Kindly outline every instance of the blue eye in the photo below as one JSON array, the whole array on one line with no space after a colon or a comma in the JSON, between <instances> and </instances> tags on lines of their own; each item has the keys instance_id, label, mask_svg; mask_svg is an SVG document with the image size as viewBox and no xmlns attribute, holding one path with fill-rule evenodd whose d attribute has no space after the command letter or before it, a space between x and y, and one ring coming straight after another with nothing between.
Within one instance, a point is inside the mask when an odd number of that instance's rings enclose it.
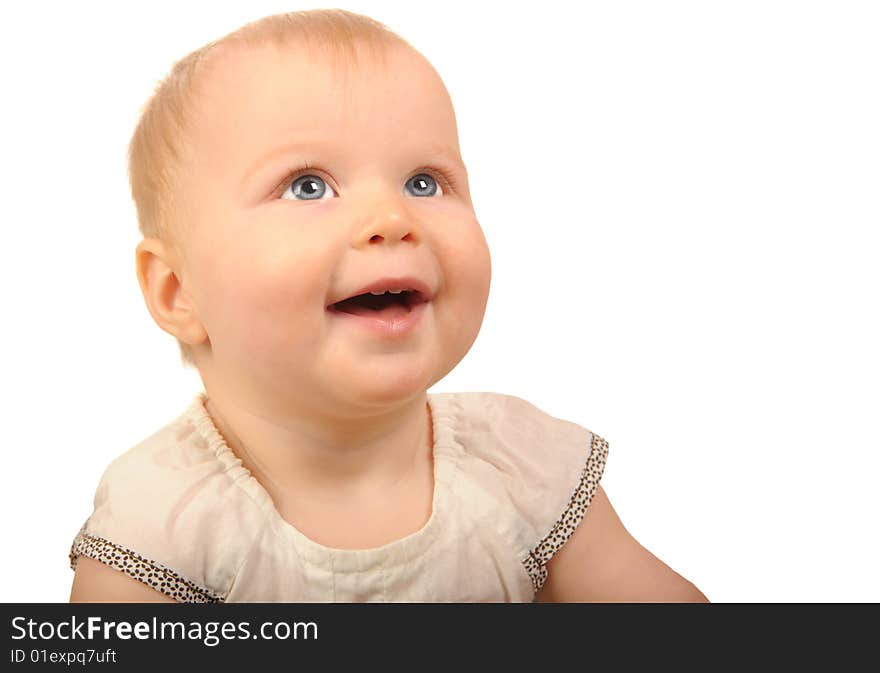
<instances>
[{"instance_id":1,"label":"blue eye","mask_svg":"<svg viewBox=\"0 0 880 673\"><path fill-rule=\"evenodd\" d=\"M285 189L281 196L284 199L289 190L296 198L293 200L321 200L327 191L329 187L323 179L313 174L307 174L299 177L291 183L288 189ZM330 193L334 193L331 187L329 189Z\"/></svg>"},{"instance_id":2,"label":"blue eye","mask_svg":"<svg viewBox=\"0 0 880 673\"><path fill-rule=\"evenodd\" d=\"M413 193L417 196L432 196L437 193L439 186L434 178L428 174L421 173L407 180L406 186L411 186Z\"/></svg>"}]
</instances>

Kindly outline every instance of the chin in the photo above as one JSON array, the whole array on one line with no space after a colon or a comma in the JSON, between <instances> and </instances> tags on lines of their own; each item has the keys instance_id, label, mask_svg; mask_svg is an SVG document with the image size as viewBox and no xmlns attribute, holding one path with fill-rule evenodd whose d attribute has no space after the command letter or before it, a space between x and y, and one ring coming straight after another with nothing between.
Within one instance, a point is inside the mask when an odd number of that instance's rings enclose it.
<instances>
[{"instance_id":1,"label":"chin","mask_svg":"<svg viewBox=\"0 0 880 673\"><path fill-rule=\"evenodd\" d=\"M398 367L387 367L378 372L373 371L363 372L348 377L345 386L346 396L354 402L358 401L376 404L386 404L403 402L419 395L423 395L432 384L433 378L428 370L410 365Z\"/></svg>"}]
</instances>

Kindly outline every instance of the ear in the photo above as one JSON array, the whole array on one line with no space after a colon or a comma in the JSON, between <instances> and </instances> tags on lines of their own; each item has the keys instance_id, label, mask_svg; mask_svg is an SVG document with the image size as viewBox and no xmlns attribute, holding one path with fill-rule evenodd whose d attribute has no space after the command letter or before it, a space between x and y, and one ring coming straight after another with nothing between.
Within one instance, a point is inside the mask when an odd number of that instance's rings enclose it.
<instances>
[{"instance_id":1,"label":"ear","mask_svg":"<svg viewBox=\"0 0 880 673\"><path fill-rule=\"evenodd\" d=\"M208 335L197 314L195 308L184 291L180 281L180 256L158 238L145 238L136 247L136 272L143 296L148 309L156 323L164 330L186 344L195 345L205 342Z\"/></svg>"}]
</instances>

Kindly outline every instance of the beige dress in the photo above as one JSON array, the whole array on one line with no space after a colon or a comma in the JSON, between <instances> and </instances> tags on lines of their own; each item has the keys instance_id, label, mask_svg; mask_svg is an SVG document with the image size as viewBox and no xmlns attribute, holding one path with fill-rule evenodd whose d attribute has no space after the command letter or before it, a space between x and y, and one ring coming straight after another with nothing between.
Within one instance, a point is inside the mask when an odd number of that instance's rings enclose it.
<instances>
[{"instance_id":1,"label":"beige dress","mask_svg":"<svg viewBox=\"0 0 880 673\"><path fill-rule=\"evenodd\" d=\"M206 393L200 392L179 417L111 462L101 479L94 498L94 509L71 544L70 565L75 569L79 554L98 560L182 602L530 602L546 580L546 563L573 533L590 503L603 472L608 449L608 442L578 424L555 418L519 397L489 392L428 393L433 426L434 491L431 517L419 531L372 549L332 549L311 540L282 518L270 497L226 444L205 408Z\"/></svg>"}]
</instances>

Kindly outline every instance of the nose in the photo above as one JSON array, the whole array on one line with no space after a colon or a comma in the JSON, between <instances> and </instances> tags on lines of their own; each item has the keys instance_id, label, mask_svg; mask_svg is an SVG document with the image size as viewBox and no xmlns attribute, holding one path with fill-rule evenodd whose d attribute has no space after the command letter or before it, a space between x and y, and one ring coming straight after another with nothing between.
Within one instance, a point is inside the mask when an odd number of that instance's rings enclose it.
<instances>
[{"instance_id":1,"label":"nose","mask_svg":"<svg viewBox=\"0 0 880 673\"><path fill-rule=\"evenodd\" d=\"M356 236L355 243L357 247L380 244L391 244L401 241L418 242L420 237L417 226L414 220L406 211L405 206L394 200L388 200L374 206L371 213L362 224Z\"/></svg>"}]
</instances>

